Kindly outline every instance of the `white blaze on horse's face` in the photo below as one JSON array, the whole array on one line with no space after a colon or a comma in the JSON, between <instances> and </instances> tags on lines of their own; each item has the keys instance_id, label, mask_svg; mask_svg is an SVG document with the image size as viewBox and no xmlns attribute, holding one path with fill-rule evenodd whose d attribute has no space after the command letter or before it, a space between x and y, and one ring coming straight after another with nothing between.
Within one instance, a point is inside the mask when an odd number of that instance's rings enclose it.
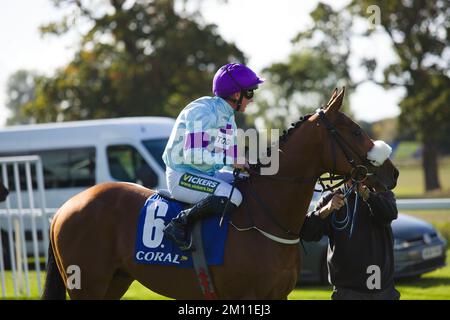
<instances>
[{"instance_id":1,"label":"white blaze on horse's face","mask_svg":"<svg viewBox=\"0 0 450 320\"><path fill-rule=\"evenodd\" d=\"M371 150L367 153L367 158L372 164L373 165L378 167L380 166L388 159L392 152L392 148L385 142L381 140L373 141L374 145Z\"/></svg>"}]
</instances>

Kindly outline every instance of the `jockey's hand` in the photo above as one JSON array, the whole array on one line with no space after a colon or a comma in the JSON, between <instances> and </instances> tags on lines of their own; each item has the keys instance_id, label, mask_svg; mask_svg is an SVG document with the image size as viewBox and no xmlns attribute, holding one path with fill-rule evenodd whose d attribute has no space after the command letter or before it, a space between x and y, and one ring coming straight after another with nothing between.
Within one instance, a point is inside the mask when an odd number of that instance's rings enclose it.
<instances>
[{"instance_id":1,"label":"jockey's hand","mask_svg":"<svg viewBox=\"0 0 450 320\"><path fill-rule=\"evenodd\" d=\"M319 216L321 219L325 219L332 212L339 209L344 206L345 202L344 201L344 195L341 193L337 193L335 194L334 194L331 200L323 207L319 210Z\"/></svg>"},{"instance_id":2,"label":"jockey's hand","mask_svg":"<svg viewBox=\"0 0 450 320\"><path fill-rule=\"evenodd\" d=\"M238 163L234 163L233 166L234 168L239 169L242 171L246 171L248 167L248 165L247 160L244 164Z\"/></svg>"}]
</instances>

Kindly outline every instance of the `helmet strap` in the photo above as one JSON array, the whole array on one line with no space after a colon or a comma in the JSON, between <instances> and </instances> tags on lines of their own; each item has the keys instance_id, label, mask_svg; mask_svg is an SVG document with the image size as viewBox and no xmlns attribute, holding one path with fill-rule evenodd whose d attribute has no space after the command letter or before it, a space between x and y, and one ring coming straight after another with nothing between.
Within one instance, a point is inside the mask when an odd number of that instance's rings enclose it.
<instances>
[{"instance_id":1,"label":"helmet strap","mask_svg":"<svg viewBox=\"0 0 450 320\"><path fill-rule=\"evenodd\" d=\"M240 93L240 94L239 98L236 104L237 106L236 111L239 112L242 105L242 100L243 102L244 94L242 90Z\"/></svg>"},{"instance_id":2,"label":"helmet strap","mask_svg":"<svg viewBox=\"0 0 450 320\"><path fill-rule=\"evenodd\" d=\"M242 103L244 96L244 91L240 91L240 94L239 99L236 99L229 97L225 99L231 102L236 104L236 110L237 112L240 111L241 105L242 107Z\"/></svg>"}]
</instances>

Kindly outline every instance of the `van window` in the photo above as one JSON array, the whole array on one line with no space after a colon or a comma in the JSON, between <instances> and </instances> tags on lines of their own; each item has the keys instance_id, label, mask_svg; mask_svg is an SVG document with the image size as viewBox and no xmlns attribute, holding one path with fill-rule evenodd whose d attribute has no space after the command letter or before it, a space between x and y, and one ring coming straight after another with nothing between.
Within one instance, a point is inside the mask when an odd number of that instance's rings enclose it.
<instances>
[{"instance_id":1,"label":"van window","mask_svg":"<svg viewBox=\"0 0 450 320\"><path fill-rule=\"evenodd\" d=\"M19 152L4 154L0 154L0 156L35 155L40 155L43 164L44 178L45 189L50 189L84 187L94 186L95 182L95 147L86 147L84 148L78 148ZM26 191L25 176L25 165L19 165L19 175L21 182L21 189ZM14 172L12 166L8 166L8 180L12 191L15 191L14 180ZM33 188L37 188L35 179L34 166L32 166Z\"/></svg>"},{"instance_id":2,"label":"van window","mask_svg":"<svg viewBox=\"0 0 450 320\"><path fill-rule=\"evenodd\" d=\"M164 162L162 159L162 155L166 146L168 139L167 138L163 138L161 139L155 139L143 140L142 142L143 144L147 150L164 170L165 170L166 167Z\"/></svg>"},{"instance_id":3,"label":"van window","mask_svg":"<svg viewBox=\"0 0 450 320\"><path fill-rule=\"evenodd\" d=\"M157 186L158 182L158 179L156 174L137 150L132 145L112 145L107 147L107 155L110 174L115 180L130 182L139 183L146 187L151 188Z\"/></svg>"}]
</instances>

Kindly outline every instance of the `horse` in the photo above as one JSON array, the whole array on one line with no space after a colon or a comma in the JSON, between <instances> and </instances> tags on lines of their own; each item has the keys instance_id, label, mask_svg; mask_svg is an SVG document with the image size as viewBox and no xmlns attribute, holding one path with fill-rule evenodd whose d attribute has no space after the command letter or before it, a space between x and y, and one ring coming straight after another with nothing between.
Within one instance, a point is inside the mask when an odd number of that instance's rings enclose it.
<instances>
[{"instance_id":1,"label":"horse","mask_svg":"<svg viewBox=\"0 0 450 320\"><path fill-rule=\"evenodd\" d=\"M357 166L367 168L368 174L366 184L379 191L395 188L399 172L388 158L381 166L374 167L366 159L367 152L374 146L373 141L359 126L340 110L344 96L345 88L338 93L335 89L329 102L316 113L303 118L297 122L282 135L278 151L280 156L278 173L271 176L260 175L256 169L251 171L249 179L237 182L236 186L242 193L245 199L241 206L230 215L230 221L237 226L246 226L250 215L254 226L274 237L267 237L256 229L240 231L230 226L226 240L223 265L209 266L218 299L286 299L297 283L301 263L298 242L281 243L272 239L297 239L310 203L317 179L327 172L349 177ZM175 299L204 299L193 269L186 269L169 266L138 264L134 262L134 250L136 229L140 210L146 201L156 191L134 184L119 182L111 182L96 185L72 197L58 210L51 223L48 269L43 299L66 299L66 290L71 299L121 299L134 279L156 293ZM79 288L66 288L68 269L71 265L79 265L81 282ZM264 199L264 209L258 200ZM268 217L269 210L273 216Z\"/></svg>"}]
</instances>

